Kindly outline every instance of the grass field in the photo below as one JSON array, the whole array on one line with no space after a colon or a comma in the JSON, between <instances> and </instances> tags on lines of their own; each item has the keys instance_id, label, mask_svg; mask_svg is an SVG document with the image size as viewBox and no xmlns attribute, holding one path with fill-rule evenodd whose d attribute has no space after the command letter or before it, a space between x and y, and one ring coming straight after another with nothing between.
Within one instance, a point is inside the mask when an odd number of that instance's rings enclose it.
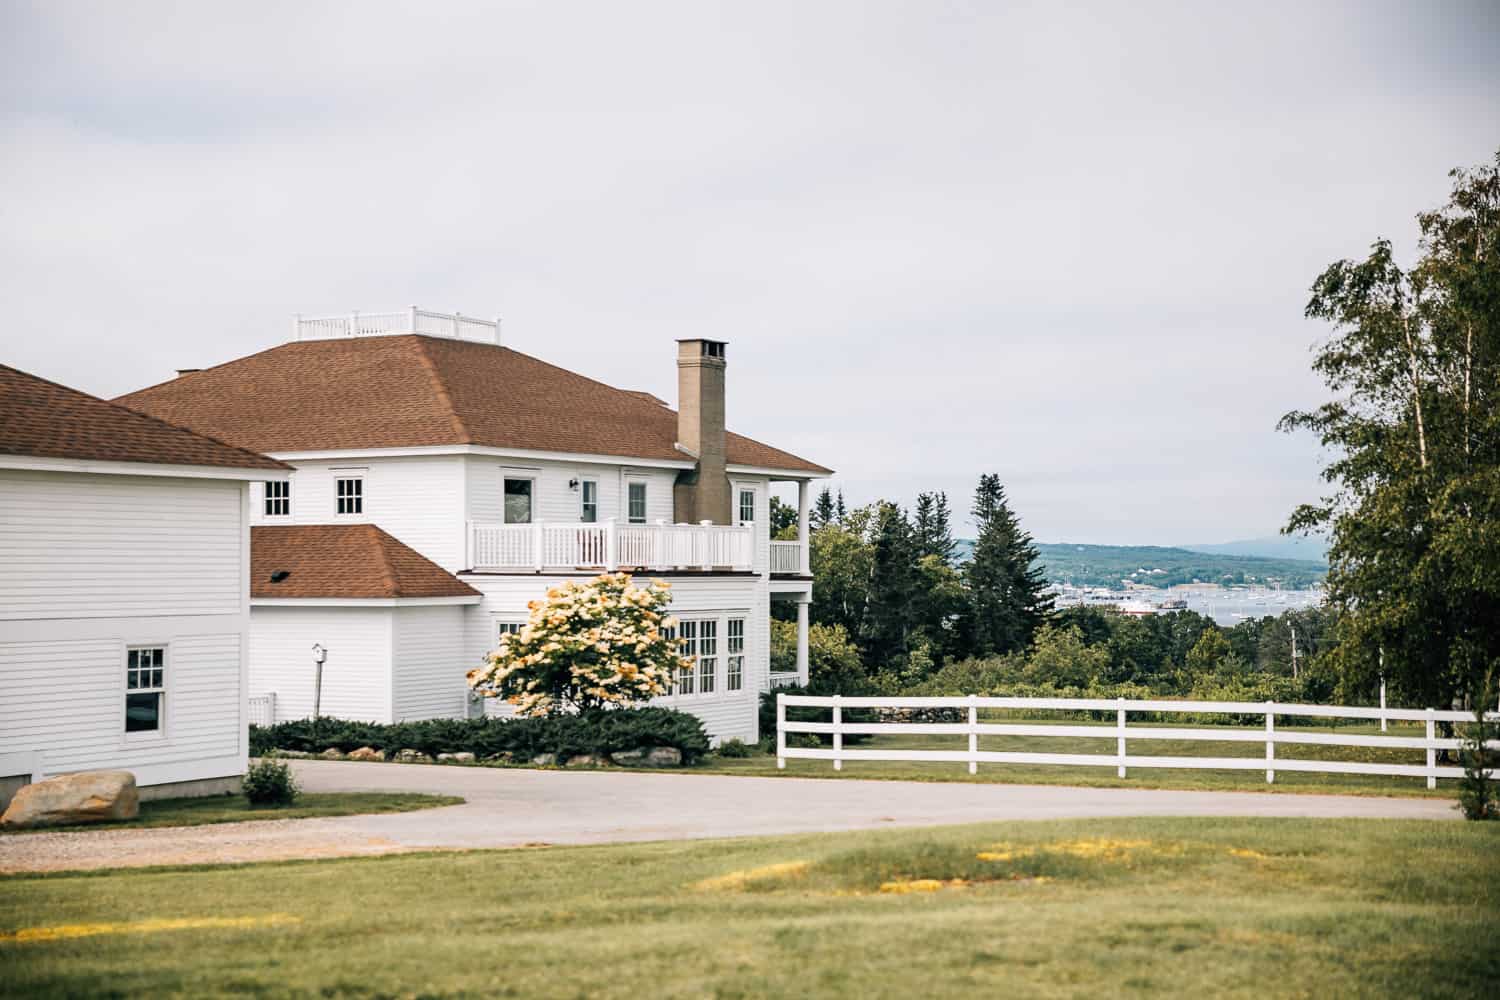
<instances>
[{"instance_id":1,"label":"grass field","mask_svg":"<svg viewBox=\"0 0 1500 1000\"><path fill-rule=\"evenodd\" d=\"M5 993L21 996L343 996L888 997L966 995L1493 996L1500 969L1493 928L1500 911L1500 824L1370 821L1144 819L1026 823L744 840L397 856L389 858L0 879L0 963Z\"/></svg>"},{"instance_id":2,"label":"grass field","mask_svg":"<svg viewBox=\"0 0 1500 1000\"><path fill-rule=\"evenodd\" d=\"M461 797L407 793L304 793L291 807L253 807L241 796L223 796L165 799L141 802L139 818L131 821L83 824L75 826L56 826L27 830L0 830L5 835L22 835L72 829L91 829L190 826L260 820L288 819L400 812L460 804L464 801Z\"/></svg>"},{"instance_id":3,"label":"grass field","mask_svg":"<svg viewBox=\"0 0 1500 1000\"><path fill-rule=\"evenodd\" d=\"M1306 773L1277 771L1275 784L1267 785L1263 771L1134 768L1124 780L1117 777L1112 759L1097 767L980 763L977 775L969 776L966 763L845 761L843 771L835 772L830 761L788 759L786 770L777 770L775 757L761 754L745 758L710 757L692 770L741 775L1038 784L1202 790L1231 790L1372 795L1456 797L1457 782L1441 779L1436 790L1426 789L1425 778ZM980 750L1099 754L1114 754L1113 726L1100 726L1107 739L996 736L980 736ZM1241 757L1264 761L1264 743L1141 739L1131 738L1128 752L1139 755ZM1277 755L1284 758L1424 764L1425 751L1304 745L1277 745ZM878 748L967 750L967 736L915 736L881 735L849 747L856 749ZM1296 728L1300 732L1381 735L1377 725ZM1393 724L1385 736L1422 736L1421 726ZM1028 724L1046 724L1047 719L1027 718Z\"/></svg>"}]
</instances>

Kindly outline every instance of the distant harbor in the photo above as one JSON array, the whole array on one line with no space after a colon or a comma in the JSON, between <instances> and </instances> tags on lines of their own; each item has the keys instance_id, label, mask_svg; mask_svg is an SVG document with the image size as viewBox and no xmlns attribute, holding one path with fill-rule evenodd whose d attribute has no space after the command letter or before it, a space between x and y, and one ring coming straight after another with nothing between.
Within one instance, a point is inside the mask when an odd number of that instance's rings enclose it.
<instances>
[{"instance_id":1,"label":"distant harbor","mask_svg":"<svg viewBox=\"0 0 1500 1000\"><path fill-rule=\"evenodd\" d=\"M1278 616L1289 610L1301 610L1321 604L1325 595L1321 588L1292 590L1263 587L1226 587L1204 584L1181 585L1163 590L1141 587L1124 590L1112 590L1100 587L1078 587L1059 583L1052 589L1057 607L1087 606L1113 609L1126 615L1148 616L1190 610L1213 619L1219 625L1228 627L1247 620Z\"/></svg>"}]
</instances>

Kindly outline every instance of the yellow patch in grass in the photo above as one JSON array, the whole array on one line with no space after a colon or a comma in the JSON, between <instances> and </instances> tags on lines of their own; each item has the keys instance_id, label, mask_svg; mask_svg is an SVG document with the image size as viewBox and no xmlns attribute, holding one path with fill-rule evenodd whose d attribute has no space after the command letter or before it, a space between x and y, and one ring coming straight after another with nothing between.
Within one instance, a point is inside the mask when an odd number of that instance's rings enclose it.
<instances>
[{"instance_id":1,"label":"yellow patch in grass","mask_svg":"<svg viewBox=\"0 0 1500 1000\"><path fill-rule=\"evenodd\" d=\"M32 942L70 939L115 934L146 934L179 930L204 929L238 929L295 925L301 922L300 918L285 914L268 914L257 916L229 917L158 918L119 922L107 922L23 928L9 932L0 932L0 941Z\"/></svg>"},{"instance_id":2,"label":"yellow patch in grass","mask_svg":"<svg viewBox=\"0 0 1500 1000\"><path fill-rule=\"evenodd\" d=\"M879 886L879 893L900 894L933 892L946 888L962 888L968 884L964 879L955 878L947 881L935 879L917 879L890 881L883 883Z\"/></svg>"},{"instance_id":3,"label":"yellow patch in grass","mask_svg":"<svg viewBox=\"0 0 1500 1000\"><path fill-rule=\"evenodd\" d=\"M1244 848L1228 848L1228 854L1235 857L1258 860L1264 860L1269 857L1265 854L1252 849Z\"/></svg>"},{"instance_id":4,"label":"yellow patch in grass","mask_svg":"<svg viewBox=\"0 0 1500 1000\"><path fill-rule=\"evenodd\" d=\"M1099 838L1057 842L1026 847L1001 844L976 854L978 860L1000 862L1013 861L1043 853L1058 853L1086 859L1116 860L1138 851L1147 851L1154 854L1181 854L1182 846L1174 844L1159 845L1149 840L1118 840Z\"/></svg>"},{"instance_id":5,"label":"yellow patch in grass","mask_svg":"<svg viewBox=\"0 0 1500 1000\"><path fill-rule=\"evenodd\" d=\"M783 877L794 877L804 875L810 865L808 861L794 861L777 863L756 868L732 872L693 883L690 888L701 891L729 891L742 890L754 882Z\"/></svg>"}]
</instances>

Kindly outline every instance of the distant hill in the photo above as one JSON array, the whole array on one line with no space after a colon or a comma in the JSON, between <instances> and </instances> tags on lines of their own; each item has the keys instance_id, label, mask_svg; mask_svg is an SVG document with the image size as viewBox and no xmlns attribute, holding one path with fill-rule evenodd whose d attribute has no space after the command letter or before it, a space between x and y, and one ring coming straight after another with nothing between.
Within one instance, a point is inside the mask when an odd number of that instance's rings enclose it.
<instances>
[{"instance_id":1,"label":"distant hill","mask_svg":"<svg viewBox=\"0 0 1500 1000\"><path fill-rule=\"evenodd\" d=\"M1184 545L1180 548L1200 553L1285 559L1308 560L1326 564L1328 543L1323 537L1271 536L1215 544Z\"/></svg>"},{"instance_id":2,"label":"distant hill","mask_svg":"<svg viewBox=\"0 0 1500 1000\"><path fill-rule=\"evenodd\" d=\"M1150 546L1112 546L1059 543L1036 545L1049 582L1123 590L1124 580L1158 587L1197 582L1228 585L1273 584L1300 590L1324 580L1327 566L1319 561L1199 552L1185 548ZM973 540L960 539L956 548L959 561L966 561L972 552Z\"/></svg>"}]
</instances>

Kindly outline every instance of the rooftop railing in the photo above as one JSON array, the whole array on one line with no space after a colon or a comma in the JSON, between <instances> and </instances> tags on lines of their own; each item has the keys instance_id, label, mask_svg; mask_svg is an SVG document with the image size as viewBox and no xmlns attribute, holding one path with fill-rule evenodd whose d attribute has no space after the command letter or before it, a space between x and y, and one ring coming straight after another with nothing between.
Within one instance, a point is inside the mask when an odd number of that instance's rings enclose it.
<instances>
[{"instance_id":1,"label":"rooftop railing","mask_svg":"<svg viewBox=\"0 0 1500 1000\"><path fill-rule=\"evenodd\" d=\"M500 319L485 320L454 313L440 313L412 306L403 311L380 313L352 313L340 316L312 317L295 316L294 335L296 340L318 340L403 334L416 334L496 344L500 344Z\"/></svg>"}]
</instances>

